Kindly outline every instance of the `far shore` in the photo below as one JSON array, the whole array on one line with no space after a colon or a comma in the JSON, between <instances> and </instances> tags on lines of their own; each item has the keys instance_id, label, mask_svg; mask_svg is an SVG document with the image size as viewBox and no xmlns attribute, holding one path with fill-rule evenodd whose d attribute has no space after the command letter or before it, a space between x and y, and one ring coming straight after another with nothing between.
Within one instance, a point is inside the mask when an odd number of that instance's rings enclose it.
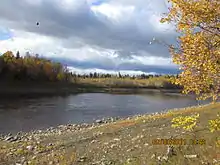
<instances>
[{"instance_id":1,"label":"far shore","mask_svg":"<svg viewBox=\"0 0 220 165\"><path fill-rule=\"evenodd\" d=\"M0 97L10 97L15 96L13 97L24 96L32 96L59 95L66 95L82 93L105 93L126 94L132 94L154 92L170 93L181 94L181 89L176 89L149 87L145 87L123 86L119 87L115 86L97 86L89 84L74 84L68 83L70 84L64 83L48 83L40 84L34 83L28 82L30 83L0 83Z\"/></svg>"}]
</instances>

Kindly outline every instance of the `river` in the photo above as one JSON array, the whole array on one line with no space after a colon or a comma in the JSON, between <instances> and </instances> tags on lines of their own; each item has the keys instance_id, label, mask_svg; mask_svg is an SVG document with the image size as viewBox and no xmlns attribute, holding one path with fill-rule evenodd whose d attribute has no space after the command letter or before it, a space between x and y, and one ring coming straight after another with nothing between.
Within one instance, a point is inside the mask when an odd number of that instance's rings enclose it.
<instances>
[{"instance_id":1,"label":"river","mask_svg":"<svg viewBox=\"0 0 220 165\"><path fill-rule=\"evenodd\" d=\"M100 119L106 117L126 117L139 114L143 114L163 111L166 109L179 108L196 105L198 104L194 97L190 96L184 96L176 94L167 94L150 92L143 94L117 94L95 93L89 93L73 95L62 97L52 97L34 98L30 98L10 99L12 100L4 99L0 99L0 134L5 133L15 133L19 131L28 131L36 129L42 129L53 126L53 127L61 124L76 123L76 124L83 123L90 123L97 119Z\"/></svg>"}]
</instances>

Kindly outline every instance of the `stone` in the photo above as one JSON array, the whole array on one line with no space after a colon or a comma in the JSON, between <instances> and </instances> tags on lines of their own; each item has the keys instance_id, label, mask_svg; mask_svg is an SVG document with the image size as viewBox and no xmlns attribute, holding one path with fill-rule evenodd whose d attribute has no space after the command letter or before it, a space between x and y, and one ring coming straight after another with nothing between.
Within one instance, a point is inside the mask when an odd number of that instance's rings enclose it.
<instances>
[{"instance_id":1,"label":"stone","mask_svg":"<svg viewBox=\"0 0 220 165\"><path fill-rule=\"evenodd\" d=\"M112 148L113 148L117 146L116 144L113 144L109 147Z\"/></svg>"},{"instance_id":2,"label":"stone","mask_svg":"<svg viewBox=\"0 0 220 165\"><path fill-rule=\"evenodd\" d=\"M99 120L94 121L99 124L103 123L103 121L98 119Z\"/></svg>"},{"instance_id":3,"label":"stone","mask_svg":"<svg viewBox=\"0 0 220 165\"><path fill-rule=\"evenodd\" d=\"M213 163L217 163L218 161L219 160L213 159Z\"/></svg>"},{"instance_id":4,"label":"stone","mask_svg":"<svg viewBox=\"0 0 220 165\"><path fill-rule=\"evenodd\" d=\"M150 144L146 143L145 142L144 146L148 146Z\"/></svg>"},{"instance_id":5,"label":"stone","mask_svg":"<svg viewBox=\"0 0 220 165\"><path fill-rule=\"evenodd\" d=\"M184 155L185 158L197 158L199 156L197 155Z\"/></svg>"},{"instance_id":6,"label":"stone","mask_svg":"<svg viewBox=\"0 0 220 165\"><path fill-rule=\"evenodd\" d=\"M51 143L49 143L48 146L53 146L53 144Z\"/></svg>"},{"instance_id":7,"label":"stone","mask_svg":"<svg viewBox=\"0 0 220 165\"><path fill-rule=\"evenodd\" d=\"M172 146L168 146L166 155L170 157L171 156L176 155L174 149L174 147Z\"/></svg>"},{"instance_id":8,"label":"stone","mask_svg":"<svg viewBox=\"0 0 220 165\"><path fill-rule=\"evenodd\" d=\"M161 161L161 159L162 159L160 155L159 157L158 155L157 160Z\"/></svg>"},{"instance_id":9,"label":"stone","mask_svg":"<svg viewBox=\"0 0 220 165\"><path fill-rule=\"evenodd\" d=\"M127 149L127 152L130 152L134 150L133 148L129 148L131 149Z\"/></svg>"},{"instance_id":10,"label":"stone","mask_svg":"<svg viewBox=\"0 0 220 165\"><path fill-rule=\"evenodd\" d=\"M10 141L14 138L11 136L9 136L5 138L5 141Z\"/></svg>"},{"instance_id":11,"label":"stone","mask_svg":"<svg viewBox=\"0 0 220 165\"><path fill-rule=\"evenodd\" d=\"M166 161L168 161L168 156L163 156L162 159Z\"/></svg>"},{"instance_id":12,"label":"stone","mask_svg":"<svg viewBox=\"0 0 220 165\"><path fill-rule=\"evenodd\" d=\"M29 151L31 151L35 148L34 147L30 145L26 147Z\"/></svg>"},{"instance_id":13,"label":"stone","mask_svg":"<svg viewBox=\"0 0 220 165\"><path fill-rule=\"evenodd\" d=\"M87 157L83 156L79 158L78 162L85 162L86 158Z\"/></svg>"},{"instance_id":14,"label":"stone","mask_svg":"<svg viewBox=\"0 0 220 165\"><path fill-rule=\"evenodd\" d=\"M156 154L153 154L151 157L151 159L154 159L156 156Z\"/></svg>"},{"instance_id":15,"label":"stone","mask_svg":"<svg viewBox=\"0 0 220 165\"><path fill-rule=\"evenodd\" d=\"M37 156L33 156L32 158L33 160L37 158Z\"/></svg>"},{"instance_id":16,"label":"stone","mask_svg":"<svg viewBox=\"0 0 220 165\"><path fill-rule=\"evenodd\" d=\"M117 138L112 139L115 141L121 141L119 140L121 139Z\"/></svg>"},{"instance_id":17,"label":"stone","mask_svg":"<svg viewBox=\"0 0 220 165\"><path fill-rule=\"evenodd\" d=\"M91 144L97 142L97 140L93 140L92 139Z\"/></svg>"},{"instance_id":18,"label":"stone","mask_svg":"<svg viewBox=\"0 0 220 165\"><path fill-rule=\"evenodd\" d=\"M53 165L54 163L55 162L51 161L50 160L49 165Z\"/></svg>"}]
</instances>

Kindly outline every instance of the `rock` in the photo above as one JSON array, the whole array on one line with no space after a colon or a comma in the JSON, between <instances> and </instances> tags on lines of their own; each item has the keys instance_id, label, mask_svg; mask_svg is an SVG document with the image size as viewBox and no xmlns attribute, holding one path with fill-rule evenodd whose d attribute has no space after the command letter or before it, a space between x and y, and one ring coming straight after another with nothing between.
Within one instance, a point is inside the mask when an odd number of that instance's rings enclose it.
<instances>
[{"instance_id":1,"label":"rock","mask_svg":"<svg viewBox=\"0 0 220 165\"><path fill-rule=\"evenodd\" d=\"M110 121L113 122L116 120L114 118L110 118Z\"/></svg>"},{"instance_id":2,"label":"rock","mask_svg":"<svg viewBox=\"0 0 220 165\"><path fill-rule=\"evenodd\" d=\"M34 147L30 145L26 147L29 151L31 151L35 148Z\"/></svg>"},{"instance_id":3,"label":"rock","mask_svg":"<svg viewBox=\"0 0 220 165\"><path fill-rule=\"evenodd\" d=\"M79 158L78 162L85 162L86 158L87 157L83 156Z\"/></svg>"},{"instance_id":4,"label":"rock","mask_svg":"<svg viewBox=\"0 0 220 165\"><path fill-rule=\"evenodd\" d=\"M11 136L9 136L5 138L5 141L10 141L14 138Z\"/></svg>"},{"instance_id":5,"label":"rock","mask_svg":"<svg viewBox=\"0 0 220 165\"><path fill-rule=\"evenodd\" d=\"M130 152L134 150L133 148L129 148L131 149L127 149L127 152Z\"/></svg>"},{"instance_id":6,"label":"rock","mask_svg":"<svg viewBox=\"0 0 220 165\"><path fill-rule=\"evenodd\" d=\"M132 161L129 157L127 160L128 164L129 163Z\"/></svg>"},{"instance_id":7,"label":"rock","mask_svg":"<svg viewBox=\"0 0 220 165\"><path fill-rule=\"evenodd\" d=\"M151 157L151 159L154 159L156 156L156 154L153 154Z\"/></svg>"},{"instance_id":8,"label":"rock","mask_svg":"<svg viewBox=\"0 0 220 165\"><path fill-rule=\"evenodd\" d=\"M166 161L168 161L168 156L163 156L162 159Z\"/></svg>"},{"instance_id":9,"label":"rock","mask_svg":"<svg viewBox=\"0 0 220 165\"><path fill-rule=\"evenodd\" d=\"M13 155L13 152L9 152L8 154L7 152L7 156Z\"/></svg>"},{"instance_id":10,"label":"rock","mask_svg":"<svg viewBox=\"0 0 220 165\"><path fill-rule=\"evenodd\" d=\"M213 163L217 163L218 161L219 160L213 159Z\"/></svg>"},{"instance_id":11,"label":"rock","mask_svg":"<svg viewBox=\"0 0 220 165\"><path fill-rule=\"evenodd\" d=\"M22 165L27 165L31 164L31 161L27 161L29 162L23 162Z\"/></svg>"},{"instance_id":12,"label":"rock","mask_svg":"<svg viewBox=\"0 0 220 165\"><path fill-rule=\"evenodd\" d=\"M97 136L105 134L102 132L97 132L96 136L97 134Z\"/></svg>"},{"instance_id":13,"label":"rock","mask_svg":"<svg viewBox=\"0 0 220 165\"><path fill-rule=\"evenodd\" d=\"M92 140L90 143L92 144L93 143L97 142L97 140Z\"/></svg>"},{"instance_id":14,"label":"rock","mask_svg":"<svg viewBox=\"0 0 220 165\"><path fill-rule=\"evenodd\" d=\"M132 141L135 141L139 139L139 136L132 138Z\"/></svg>"},{"instance_id":15,"label":"rock","mask_svg":"<svg viewBox=\"0 0 220 165\"><path fill-rule=\"evenodd\" d=\"M94 121L99 124L103 123L103 121L98 119L99 120Z\"/></svg>"},{"instance_id":16,"label":"rock","mask_svg":"<svg viewBox=\"0 0 220 165\"><path fill-rule=\"evenodd\" d=\"M108 145L109 143L110 142L105 142L104 145Z\"/></svg>"},{"instance_id":17,"label":"rock","mask_svg":"<svg viewBox=\"0 0 220 165\"><path fill-rule=\"evenodd\" d=\"M20 137L17 136L13 137L14 138L10 141L13 142L19 140L19 138Z\"/></svg>"},{"instance_id":18,"label":"rock","mask_svg":"<svg viewBox=\"0 0 220 165\"><path fill-rule=\"evenodd\" d=\"M63 125L59 125L58 128L63 128L65 126Z\"/></svg>"},{"instance_id":19,"label":"rock","mask_svg":"<svg viewBox=\"0 0 220 165\"><path fill-rule=\"evenodd\" d=\"M55 162L51 161L50 160L49 165L53 165L54 163Z\"/></svg>"},{"instance_id":20,"label":"rock","mask_svg":"<svg viewBox=\"0 0 220 165\"><path fill-rule=\"evenodd\" d=\"M150 144L146 143L145 142L144 146L148 146Z\"/></svg>"},{"instance_id":21,"label":"rock","mask_svg":"<svg viewBox=\"0 0 220 165\"><path fill-rule=\"evenodd\" d=\"M172 146L168 146L166 155L169 157L172 157L170 156L176 155L174 149L174 147Z\"/></svg>"},{"instance_id":22,"label":"rock","mask_svg":"<svg viewBox=\"0 0 220 165\"><path fill-rule=\"evenodd\" d=\"M113 144L109 147L112 148L113 148L117 146L116 144Z\"/></svg>"},{"instance_id":23,"label":"rock","mask_svg":"<svg viewBox=\"0 0 220 165\"><path fill-rule=\"evenodd\" d=\"M33 156L32 158L33 160L37 158L37 156Z\"/></svg>"},{"instance_id":24,"label":"rock","mask_svg":"<svg viewBox=\"0 0 220 165\"><path fill-rule=\"evenodd\" d=\"M73 125L71 124L67 124L68 127L71 127Z\"/></svg>"},{"instance_id":25,"label":"rock","mask_svg":"<svg viewBox=\"0 0 220 165\"><path fill-rule=\"evenodd\" d=\"M161 161L161 156L159 156L158 155L157 160Z\"/></svg>"},{"instance_id":26,"label":"rock","mask_svg":"<svg viewBox=\"0 0 220 165\"><path fill-rule=\"evenodd\" d=\"M140 148L140 145L136 144L138 145L133 146L136 148Z\"/></svg>"},{"instance_id":27,"label":"rock","mask_svg":"<svg viewBox=\"0 0 220 165\"><path fill-rule=\"evenodd\" d=\"M197 158L199 156L197 155L184 155L185 158Z\"/></svg>"},{"instance_id":28,"label":"rock","mask_svg":"<svg viewBox=\"0 0 220 165\"><path fill-rule=\"evenodd\" d=\"M115 141L121 141L119 140L121 139L117 138L112 139Z\"/></svg>"}]
</instances>

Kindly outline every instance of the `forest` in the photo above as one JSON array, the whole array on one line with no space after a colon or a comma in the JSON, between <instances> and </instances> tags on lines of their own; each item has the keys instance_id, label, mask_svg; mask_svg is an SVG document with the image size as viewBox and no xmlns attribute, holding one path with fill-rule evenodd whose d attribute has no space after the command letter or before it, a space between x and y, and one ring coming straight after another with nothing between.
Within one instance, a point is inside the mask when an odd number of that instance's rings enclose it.
<instances>
[{"instance_id":1,"label":"forest","mask_svg":"<svg viewBox=\"0 0 220 165\"><path fill-rule=\"evenodd\" d=\"M68 69L59 63L55 63L45 59L41 58L38 57L38 55L32 56L28 53L24 56L20 56L19 50L15 55L10 51L8 51L1 56L0 57L0 80L4 82L13 82L20 81L25 82L25 81L46 82L52 82L63 81L65 82L70 81L70 72L68 72Z\"/></svg>"},{"instance_id":2,"label":"forest","mask_svg":"<svg viewBox=\"0 0 220 165\"><path fill-rule=\"evenodd\" d=\"M51 83L59 82L71 84L76 85L93 85L101 87L137 87L160 88L179 88L179 86L174 85L168 81L172 78L177 77L173 75L149 75L145 74L135 75L123 75L119 72L118 74L108 74L98 73L78 74L71 71L64 65L44 58L40 58L38 54L32 55L28 52L24 55L20 55L19 51L14 55L12 51L8 51L0 56L0 78L1 82L11 83L16 84L16 82L20 82L24 83L28 82L37 83L44 83L53 82Z\"/></svg>"}]
</instances>

